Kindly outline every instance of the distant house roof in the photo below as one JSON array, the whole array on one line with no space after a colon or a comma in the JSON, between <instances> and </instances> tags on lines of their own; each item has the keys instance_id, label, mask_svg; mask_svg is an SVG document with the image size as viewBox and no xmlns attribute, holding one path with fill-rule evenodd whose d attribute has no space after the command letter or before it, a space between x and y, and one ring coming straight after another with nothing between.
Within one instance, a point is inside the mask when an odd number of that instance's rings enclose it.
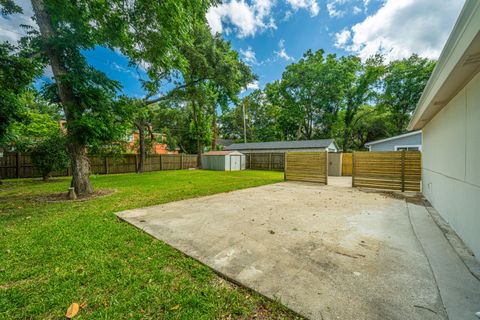
<instances>
[{"instance_id":1,"label":"distant house roof","mask_svg":"<svg viewBox=\"0 0 480 320\"><path fill-rule=\"evenodd\" d=\"M419 134L420 134L423 132L420 130L416 131L410 132L407 133L391 137L366 143L365 146L373 145L381 143L398 139L402 138Z\"/></svg>"},{"instance_id":2,"label":"distant house roof","mask_svg":"<svg viewBox=\"0 0 480 320\"><path fill-rule=\"evenodd\" d=\"M222 155L237 154L241 154L240 152L236 151L210 151L205 153L201 154L203 155L212 156Z\"/></svg>"},{"instance_id":3,"label":"distant house roof","mask_svg":"<svg viewBox=\"0 0 480 320\"><path fill-rule=\"evenodd\" d=\"M313 140L291 141L286 141L264 142L242 143L235 143L229 146L225 147L225 150L254 150L277 149L298 149L321 148L327 148L333 143L338 150L338 147L334 139L321 139L319 140Z\"/></svg>"}]
</instances>

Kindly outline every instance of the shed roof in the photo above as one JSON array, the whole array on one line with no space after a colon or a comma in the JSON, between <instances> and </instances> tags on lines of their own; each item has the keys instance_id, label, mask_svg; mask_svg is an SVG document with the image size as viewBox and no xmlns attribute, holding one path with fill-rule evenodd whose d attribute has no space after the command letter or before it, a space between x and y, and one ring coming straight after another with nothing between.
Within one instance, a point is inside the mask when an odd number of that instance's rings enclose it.
<instances>
[{"instance_id":1,"label":"shed roof","mask_svg":"<svg viewBox=\"0 0 480 320\"><path fill-rule=\"evenodd\" d=\"M235 143L225 148L227 150L251 150L274 149L295 149L318 148L328 148L333 142L338 149L334 139L320 139L318 140L313 140L291 141L286 141L264 142L242 143Z\"/></svg>"},{"instance_id":2,"label":"shed roof","mask_svg":"<svg viewBox=\"0 0 480 320\"><path fill-rule=\"evenodd\" d=\"M203 155L212 156L224 155L237 154L241 154L240 152L236 151L210 151L205 153L201 154Z\"/></svg>"},{"instance_id":3,"label":"shed roof","mask_svg":"<svg viewBox=\"0 0 480 320\"><path fill-rule=\"evenodd\" d=\"M422 132L421 130L416 130L418 131L414 131L399 135L383 139L369 142L365 143L365 146L373 145L381 143L398 139L419 134L423 133Z\"/></svg>"}]
</instances>

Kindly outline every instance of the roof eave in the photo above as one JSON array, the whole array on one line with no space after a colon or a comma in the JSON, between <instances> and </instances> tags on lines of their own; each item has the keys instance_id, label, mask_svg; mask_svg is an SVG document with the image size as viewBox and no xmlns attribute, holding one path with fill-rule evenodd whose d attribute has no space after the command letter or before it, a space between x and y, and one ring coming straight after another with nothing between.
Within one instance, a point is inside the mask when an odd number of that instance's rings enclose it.
<instances>
[{"instance_id":1,"label":"roof eave","mask_svg":"<svg viewBox=\"0 0 480 320\"><path fill-rule=\"evenodd\" d=\"M417 130L415 131L414 131L399 135L387 138L369 142L365 143L364 146L368 146L377 144L394 140L411 136L418 134L421 134L422 131L421 130Z\"/></svg>"}]
</instances>

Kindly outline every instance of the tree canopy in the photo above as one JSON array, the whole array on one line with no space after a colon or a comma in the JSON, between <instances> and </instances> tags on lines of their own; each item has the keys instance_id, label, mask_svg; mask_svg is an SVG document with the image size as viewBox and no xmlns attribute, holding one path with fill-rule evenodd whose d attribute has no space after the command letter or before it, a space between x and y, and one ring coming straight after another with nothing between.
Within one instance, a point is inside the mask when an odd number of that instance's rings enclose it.
<instances>
[{"instance_id":1,"label":"tree canopy","mask_svg":"<svg viewBox=\"0 0 480 320\"><path fill-rule=\"evenodd\" d=\"M280 80L268 83L263 90L257 90L244 97L240 104L221 115L221 132L224 137L238 139L243 137L243 108L245 108L247 141L304 140L322 138L334 138L344 151L362 149L366 142L405 132L410 117L436 62L414 55L405 59L385 63L382 55L375 55L362 62L357 56L347 56L339 57L320 50L316 52L307 51L302 59L287 66Z\"/></svg>"},{"instance_id":2,"label":"tree canopy","mask_svg":"<svg viewBox=\"0 0 480 320\"><path fill-rule=\"evenodd\" d=\"M67 122L67 143L73 177L72 184L78 194L94 192L89 180L89 165L86 157L87 147L101 145L125 133L121 132L119 124L131 117L127 112L133 110L117 100L121 87L118 82L110 79L104 74L88 64L82 52L102 46L117 50L129 58L132 65L143 64L149 77L143 84L150 98L156 96L162 81L177 70L183 71L188 62L179 51L182 45L193 42L192 33L194 24L199 20L205 21L205 12L214 1L200 0L173 0L167 1L139 0L135 1L123 0L102 1L32 0L35 19L40 31L30 30L29 35L24 42L24 48L43 58L44 65L49 64L53 71L54 83L47 84L44 91L48 99L61 105ZM1 2L3 14L18 12L22 9L9 0L5 0ZM29 70L25 83L30 85L35 73ZM5 111L5 119L12 117L12 111ZM2 103L6 105L8 101L6 97ZM18 63L18 59L10 62Z\"/></svg>"}]
</instances>

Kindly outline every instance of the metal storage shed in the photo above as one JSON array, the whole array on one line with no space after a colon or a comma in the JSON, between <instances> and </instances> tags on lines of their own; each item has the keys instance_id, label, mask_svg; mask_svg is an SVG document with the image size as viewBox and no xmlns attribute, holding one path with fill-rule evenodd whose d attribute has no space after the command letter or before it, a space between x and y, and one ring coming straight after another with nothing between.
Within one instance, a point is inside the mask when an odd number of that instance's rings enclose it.
<instances>
[{"instance_id":1,"label":"metal storage shed","mask_svg":"<svg viewBox=\"0 0 480 320\"><path fill-rule=\"evenodd\" d=\"M245 170L246 166L246 160L245 155L237 151L211 151L206 153L202 154L201 160L203 169L221 171L232 171Z\"/></svg>"}]
</instances>

